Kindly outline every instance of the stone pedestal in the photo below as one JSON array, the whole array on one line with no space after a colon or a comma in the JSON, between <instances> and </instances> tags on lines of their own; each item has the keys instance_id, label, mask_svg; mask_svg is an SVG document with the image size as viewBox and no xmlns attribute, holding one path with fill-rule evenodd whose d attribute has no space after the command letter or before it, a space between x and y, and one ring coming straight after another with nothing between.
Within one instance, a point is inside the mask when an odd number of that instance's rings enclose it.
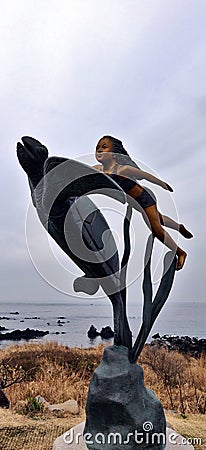
<instances>
[{"instance_id":1,"label":"stone pedestal","mask_svg":"<svg viewBox=\"0 0 206 450\"><path fill-rule=\"evenodd\" d=\"M130 450L138 448L142 450L151 450L151 442L153 450L162 450L165 448L166 422L162 406L160 402L152 391L146 388L144 384L142 368L136 364L131 364L128 358L128 348L121 346L110 346L105 349L101 363L95 371L90 384L86 408L86 421L84 434L91 433L93 436L104 435L105 437L100 444L97 439L92 443L88 440L87 446L89 450L117 450L117 443L121 444L120 448L126 448ZM159 440L154 438L155 433L159 435Z\"/></svg>"}]
</instances>

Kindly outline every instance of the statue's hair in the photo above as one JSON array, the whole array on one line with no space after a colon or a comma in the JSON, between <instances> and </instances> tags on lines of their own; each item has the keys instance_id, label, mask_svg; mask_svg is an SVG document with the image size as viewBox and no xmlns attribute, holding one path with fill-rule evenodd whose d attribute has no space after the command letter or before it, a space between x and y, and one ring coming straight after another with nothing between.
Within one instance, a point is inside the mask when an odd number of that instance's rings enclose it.
<instances>
[{"instance_id":1,"label":"statue's hair","mask_svg":"<svg viewBox=\"0 0 206 450\"><path fill-rule=\"evenodd\" d=\"M111 140L112 144L112 150L114 154L114 156L118 164L123 165L129 165L133 167L139 168L136 163L132 160L128 153L125 149L121 141L118 139L109 135L106 135L101 138L102 139L107 138Z\"/></svg>"}]
</instances>

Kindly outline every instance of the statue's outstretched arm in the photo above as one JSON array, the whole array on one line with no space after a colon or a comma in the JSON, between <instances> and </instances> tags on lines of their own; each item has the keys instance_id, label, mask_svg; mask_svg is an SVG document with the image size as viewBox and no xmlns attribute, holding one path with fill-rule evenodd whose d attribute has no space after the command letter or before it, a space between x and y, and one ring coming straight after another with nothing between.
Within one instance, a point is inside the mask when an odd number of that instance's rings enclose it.
<instances>
[{"instance_id":1,"label":"statue's outstretched arm","mask_svg":"<svg viewBox=\"0 0 206 450\"><path fill-rule=\"evenodd\" d=\"M173 190L170 185L155 176L149 173L150 172L143 171L140 169L129 165L125 165L119 170L119 174L129 177L136 178L137 180L141 180L143 179L159 186L166 190L168 190L171 192L173 192Z\"/></svg>"}]
</instances>

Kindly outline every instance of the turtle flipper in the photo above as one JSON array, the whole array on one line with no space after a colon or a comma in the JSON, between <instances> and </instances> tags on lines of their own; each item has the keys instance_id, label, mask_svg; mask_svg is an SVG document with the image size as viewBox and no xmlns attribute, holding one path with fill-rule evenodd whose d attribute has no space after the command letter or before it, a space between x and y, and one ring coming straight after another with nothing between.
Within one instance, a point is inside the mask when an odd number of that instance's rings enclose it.
<instances>
[{"instance_id":1,"label":"turtle flipper","mask_svg":"<svg viewBox=\"0 0 206 450\"><path fill-rule=\"evenodd\" d=\"M74 281L73 286L75 292L83 292L89 295L93 295L98 291L99 287L99 283L93 278L87 278L87 276L85 274L84 276L76 278Z\"/></svg>"}]
</instances>

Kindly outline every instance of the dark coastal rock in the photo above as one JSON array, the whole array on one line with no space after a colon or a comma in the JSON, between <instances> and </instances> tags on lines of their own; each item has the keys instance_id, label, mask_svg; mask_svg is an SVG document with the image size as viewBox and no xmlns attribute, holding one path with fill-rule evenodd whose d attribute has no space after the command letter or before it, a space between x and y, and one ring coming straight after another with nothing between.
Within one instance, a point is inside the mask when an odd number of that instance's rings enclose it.
<instances>
[{"instance_id":1,"label":"dark coastal rock","mask_svg":"<svg viewBox=\"0 0 206 450\"><path fill-rule=\"evenodd\" d=\"M8 399L4 393L0 385L0 407L2 408L6 408L8 409L10 405L10 403Z\"/></svg>"},{"instance_id":2,"label":"dark coastal rock","mask_svg":"<svg viewBox=\"0 0 206 450\"><path fill-rule=\"evenodd\" d=\"M9 317L3 316L0 317L0 320L13 320L10 318ZM14 320L14 319L13 319Z\"/></svg>"},{"instance_id":3,"label":"dark coastal rock","mask_svg":"<svg viewBox=\"0 0 206 450\"><path fill-rule=\"evenodd\" d=\"M10 312L10 314L15 315L19 315L19 312L17 311L13 312Z\"/></svg>"},{"instance_id":4,"label":"dark coastal rock","mask_svg":"<svg viewBox=\"0 0 206 450\"><path fill-rule=\"evenodd\" d=\"M30 319L36 320L41 318L39 317L36 316L32 317L25 317L26 320L32 320Z\"/></svg>"},{"instance_id":5,"label":"dark coastal rock","mask_svg":"<svg viewBox=\"0 0 206 450\"><path fill-rule=\"evenodd\" d=\"M101 336L102 339L110 339L114 337L114 333L110 326L103 327L99 333L96 328L96 327L93 326L95 325L91 325L89 330L88 330L87 334L90 339L94 339L98 336Z\"/></svg>"},{"instance_id":6,"label":"dark coastal rock","mask_svg":"<svg viewBox=\"0 0 206 450\"><path fill-rule=\"evenodd\" d=\"M182 336L170 335L166 335L160 336L157 338L154 337L157 335L153 335L154 341L151 342L150 346L156 345L159 347L163 347L168 349L171 350L175 350L180 352L184 354L190 354L190 355L195 357L199 357L201 353L206 353L206 339L199 339L196 337Z\"/></svg>"},{"instance_id":7,"label":"dark coastal rock","mask_svg":"<svg viewBox=\"0 0 206 450\"><path fill-rule=\"evenodd\" d=\"M114 333L111 328L110 326L105 326L107 327L103 327L100 333L101 338L104 339L109 339L114 337Z\"/></svg>"},{"instance_id":8,"label":"dark coastal rock","mask_svg":"<svg viewBox=\"0 0 206 450\"><path fill-rule=\"evenodd\" d=\"M93 326L95 325L91 325L89 330L88 330L87 334L90 339L94 339L98 336L99 336L100 333L97 331L96 327Z\"/></svg>"},{"instance_id":9,"label":"dark coastal rock","mask_svg":"<svg viewBox=\"0 0 206 450\"><path fill-rule=\"evenodd\" d=\"M142 368L136 364L130 364L128 356L128 348L121 346L110 346L105 349L102 361L95 371L90 385L86 409L86 421L84 434L89 433L93 436L102 436L98 441L93 438L93 443L87 443L87 447L91 450L119 450L120 448L129 450L133 449L162 450L165 448L164 442L166 430L166 423L162 405L151 390L145 388ZM154 433L162 433L160 441L152 441ZM108 436L114 436L114 433L118 434L116 443L112 437L110 442ZM136 441L135 436L140 433L138 437L143 436L142 440Z\"/></svg>"},{"instance_id":10,"label":"dark coastal rock","mask_svg":"<svg viewBox=\"0 0 206 450\"><path fill-rule=\"evenodd\" d=\"M27 328L28 329L22 330L20 330L18 329L11 332L9 332L2 334L0 332L0 340L19 340L23 339L28 340L37 338L42 337L50 333L48 332L50 331L45 331L35 330Z\"/></svg>"},{"instance_id":11,"label":"dark coastal rock","mask_svg":"<svg viewBox=\"0 0 206 450\"><path fill-rule=\"evenodd\" d=\"M0 326L0 332L3 331L7 330L7 328L3 326Z\"/></svg>"},{"instance_id":12,"label":"dark coastal rock","mask_svg":"<svg viewBox=\"0 0 206 450\"><path fill-rule=\"evenodd\" d=\"M160 334L158 333L157 333L153 335L152 338L153 339L155 339L160 338Z\"/></svg>"}]
</instances>

